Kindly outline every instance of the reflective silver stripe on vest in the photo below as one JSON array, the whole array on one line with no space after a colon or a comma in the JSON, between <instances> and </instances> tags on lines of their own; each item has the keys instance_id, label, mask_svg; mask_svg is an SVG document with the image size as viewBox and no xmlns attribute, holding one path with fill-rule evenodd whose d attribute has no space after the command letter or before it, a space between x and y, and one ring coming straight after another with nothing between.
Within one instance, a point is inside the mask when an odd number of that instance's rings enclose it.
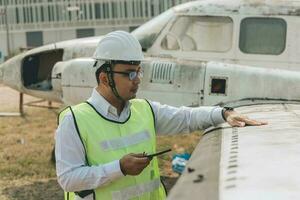
<instances>
[{"instance_id":1,"label":"reflective silver stripe on vest","mask_svg":"<svg viewBox=\"0 0 300 200\"><path fill-rule=\"evenodd\" d=\"M114 150L127 147L132 145L137 144L150 139L150 134L148 131L145 131L141 132L129 135L130 136L125 136L110 140L102 141L100 144L102 150L106 151L110 150Z\"/></svg>"},{"instance_id":2,"label":"reflective silver stripe on vest","mask_svg":"<svg viewBox=\"0 0 300 200\"><path fill-rule=\"evenodd\" d=\"M145 193L149 193L159 188L160 184L160 179L155 179L155 180L142 184L129 187L124 189L120 191L116 191L112 192L112 199L115 200L126 200L143 195Z\"/></svg>"}]
</instances>

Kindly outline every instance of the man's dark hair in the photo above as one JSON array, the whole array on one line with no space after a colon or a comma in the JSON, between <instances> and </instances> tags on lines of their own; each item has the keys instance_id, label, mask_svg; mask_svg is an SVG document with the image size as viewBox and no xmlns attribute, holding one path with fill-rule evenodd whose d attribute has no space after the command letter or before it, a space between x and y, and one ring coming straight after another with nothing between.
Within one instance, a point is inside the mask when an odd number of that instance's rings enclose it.
<instances>
[{"instance_id":1,"label":"man's dark hair","mask_svg":"<svg viewBox=\"0 0 300 200\"><path fill-rule=\"evenodd\" d=\"M103 71L102 67L100 67L96 70L95 74L97 82L98 86L100 82L99 77L100 73Z\"/></svg>"},{"instance_id":2,"label":"man's dark hair","mask_svg":"<svg viewBox=\"0 0 300 200\"><path fill-rule=\"evenodd\" d=\"M108 63L105 63L99 67L96 71L95 74L98 86L100 83L99 76L101 72L106 72L107 65L111 66L113 69L113 65L112 65Z\"/></svg>"},{"instance_id":3,"label":"man's dark hair","mask_svg":"<svg viewBox=\"0 0 300 200\"><path fill-rule=\"evenodd\" d=\"M111 70L113 70L114 66L117 64L125 64L136 65L140 65L141 61L126 61L118 60L114 60L110 62L108 62L110 63L106 62L99 67L96 71L95 74L98 85L99 85L100 82L99 77L100 73L103 72L108 72L106 71L107 67L111 67Z\"/></svg>"}]
</instances>

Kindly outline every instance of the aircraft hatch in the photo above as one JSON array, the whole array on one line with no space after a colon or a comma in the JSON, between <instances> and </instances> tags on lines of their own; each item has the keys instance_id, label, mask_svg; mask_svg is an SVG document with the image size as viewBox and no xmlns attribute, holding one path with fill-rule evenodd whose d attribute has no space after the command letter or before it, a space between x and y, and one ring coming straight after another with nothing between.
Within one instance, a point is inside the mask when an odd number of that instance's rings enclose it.
<instances>
[{"instance_id":1,"label":"aircraft hatch","mask_svg":"<svg viewBox=\"0 0 300 200\"><path fill-rule=\"evenodd\" d=\"M24 85L27 89L38 90L47 91L52 90L51 75L51 74L53 67L57 62L62 61L63 55L63 49L56 49L54 50L41 52L36 54L26 56L23 60L21 69L22 79Z\"/></svg>"}]
</instances>

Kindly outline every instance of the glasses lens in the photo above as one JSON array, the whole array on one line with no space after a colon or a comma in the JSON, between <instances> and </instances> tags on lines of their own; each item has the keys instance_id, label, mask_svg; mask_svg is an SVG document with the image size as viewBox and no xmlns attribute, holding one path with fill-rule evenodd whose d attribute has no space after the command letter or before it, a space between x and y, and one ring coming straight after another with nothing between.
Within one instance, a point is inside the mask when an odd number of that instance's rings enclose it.
<instances>
[{"instance_id":1,"label":"glasses lens","mask_svg":"<svg viewBox=\"0 0 300 200\"><path fill-rule=\"evenodd\" d=\"M141 78L143 78L143 70L140 70L138 73L138 77Z\"/></svg>"},{"instance_id":2,"label":"glasses lens","mask_svg":"<svg viewBox=\"0 0 300 200\"><path fill-rule=\"evenodd\" d=\"M129 74L129 78L130 80L134 80L137 76L140 78L144 77L143 76L143 71L141 70L137 70L139 71L130 72Z\"/></svg>"},{"instance_id":3,"label":"glasses lens","mask_svg":"<svg viewBox=\"0 0 300 200\"><path fill-rule=\"evenodd\" d=\"M130 72L129 74L129 78L130 80L134 80L136 78L137 74L137 72Z\"/></svg>"}]
</instances>

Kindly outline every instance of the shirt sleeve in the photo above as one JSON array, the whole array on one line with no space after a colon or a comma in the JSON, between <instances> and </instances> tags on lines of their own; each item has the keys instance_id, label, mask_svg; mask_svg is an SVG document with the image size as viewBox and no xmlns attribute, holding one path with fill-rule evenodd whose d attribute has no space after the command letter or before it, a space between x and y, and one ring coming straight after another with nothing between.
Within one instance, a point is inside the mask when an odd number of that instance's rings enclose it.
<instances>
[{"instance_id":1,"label":"shirt sleeve","mask_svg":"<svg viewBox=\"0 0 300 200\"><path fill-rule=\"evenodd\" d=\"M153 102L149 101L150 104L153 110L155 118L155 126L157 134L167 134L186 133L191 132L202 129L205 129L211 126L217 126L217 125L225 122L222 116L222 107L204 106L195 108L187 107L179 107L179 108L167 105L163 105L157 102Z\"/></svg>"},{"instance_id":2,"label":"shirt sleeve","mask_svg":"<svg viewBox=\"0 0 300 200\"><path fill-rule=\"evenodd\" d=\"M56 131L55 140L56 170L58 181L62 188L66 191L70 192L94 189L105 185L123 176L124 176L120 169L119 160L114 161L106 164L94 166L87 166L85 160L85 151L75 127L73 117L71 113L67 113L66 115L58 127Z\"/></svg>"}]
</instances>

